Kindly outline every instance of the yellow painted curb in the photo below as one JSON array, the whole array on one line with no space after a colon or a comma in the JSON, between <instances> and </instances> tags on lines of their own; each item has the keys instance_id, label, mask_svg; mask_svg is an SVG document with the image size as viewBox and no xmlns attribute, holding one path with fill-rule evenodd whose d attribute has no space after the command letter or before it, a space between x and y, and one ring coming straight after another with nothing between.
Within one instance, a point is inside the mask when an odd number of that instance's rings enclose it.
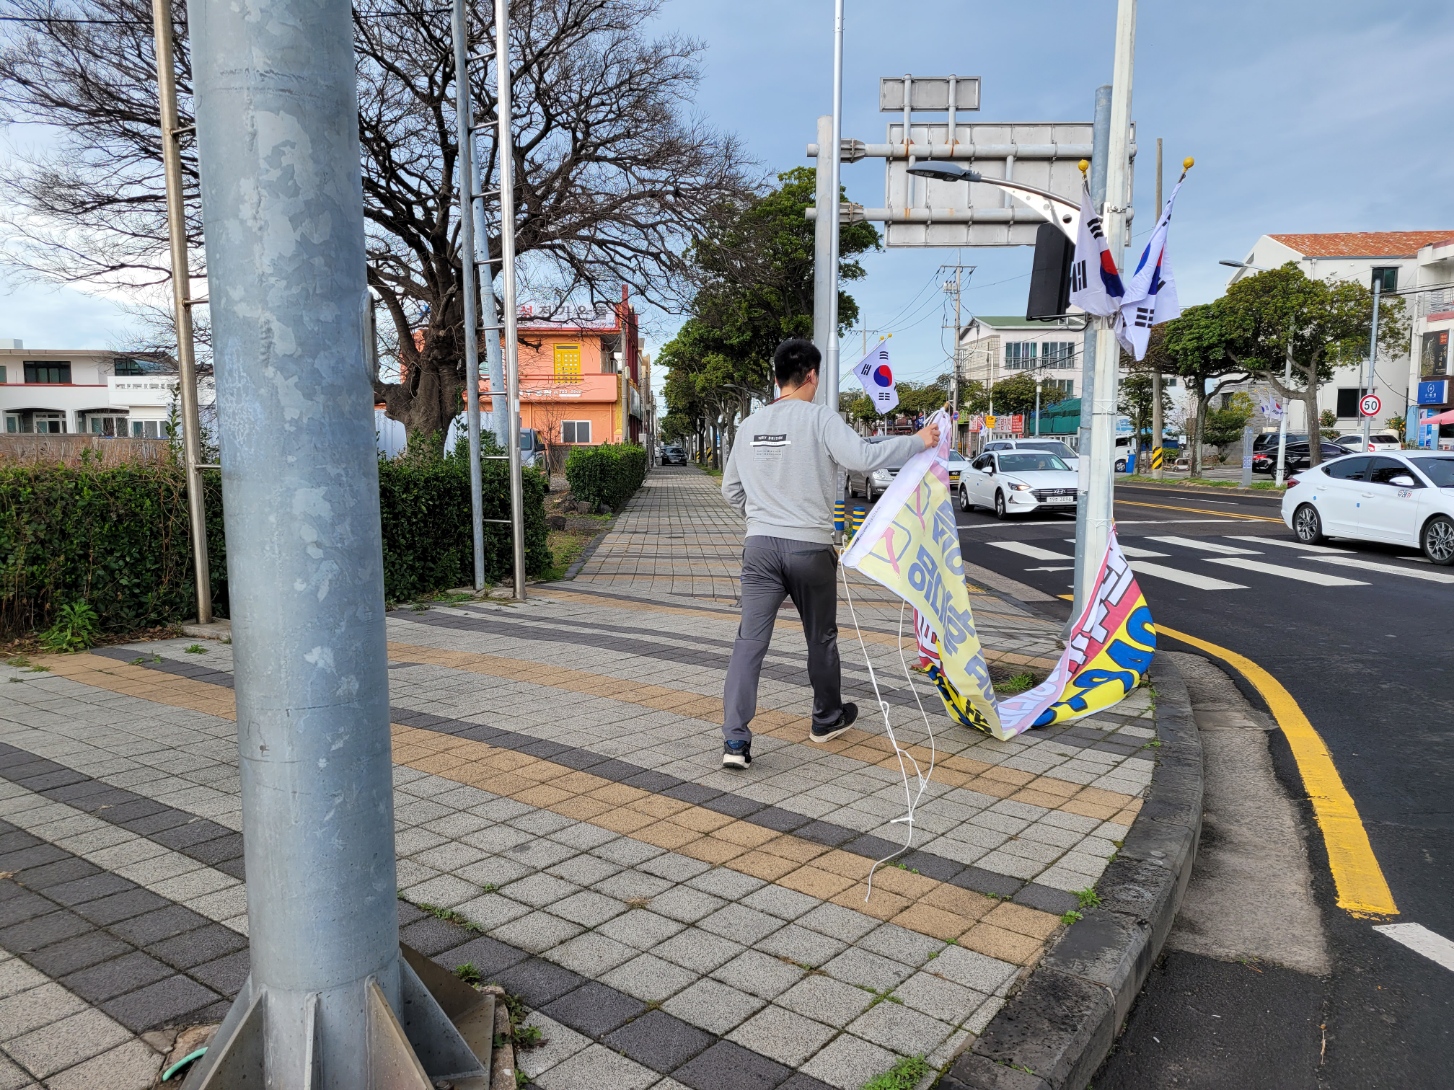
<instances>
[{"instance_id":1,"label":"yellow painted curb","mask_svg":"<svg viewBox=\"0 0 1454 1090\"><path fill-rule=\"evenodd\" d=\"M1116 499L1115 504L1180 511L1190 513L1198 513L1218 516L1227 518L1257 521L1264 521L1282 524L1282 518L1276 518L1181 506L1177 505L1158 504L1141 501Z\"/></svg>"},{"instance_id":2,"label":"yellow painted curb","mask_svg":"<svg viewBox=\"0 0 1454 1090\"><path fill-rule=\"evenodd\" d=\"M1244 656L1210 642L1157 624L1158 632L1220 658L1244 676L1266 702L1290 746L1322 832L1337 893L1337 905L1356 916L1389 916L1399 914L1354 802L1343 783L1328 748L1291 694L1268 671Z\"/></svg>"}]
</instances>

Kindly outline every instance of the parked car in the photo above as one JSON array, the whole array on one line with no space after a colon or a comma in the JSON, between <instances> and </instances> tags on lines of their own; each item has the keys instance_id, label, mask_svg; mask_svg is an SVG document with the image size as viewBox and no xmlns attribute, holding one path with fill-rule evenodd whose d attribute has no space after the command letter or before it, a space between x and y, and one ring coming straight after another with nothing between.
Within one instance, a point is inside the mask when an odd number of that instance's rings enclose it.
<instances>
[{"instance_id":1,"label":"parked car","mask_svg":"<svg viewBox=\"0 0 1454 1090\"><path fill-rule=\"evenodd\" d=\"M951 494L956 490L963 472L970 462L961 453L955 450L951 450L948 459L948 473L950 481Z\"/></svg>"},{"instance_id":2,"label":"parked car","mask_svg":"<svg viewBox=\"0 0 1454 1090\"><path fill-rule=\"evenodd\" d=\"M961 477L958 491L960 510L969 511L978 506L992 509L999 519L1030 513L1043 507L1074 510L1077 490L1077 476L1059 456L1047 451L1015 450L995 450L982 454Z\"/></svg>"},{"instance_id":3,"label":"parked car","mask_svg":"<svg viewBox=\"0 0 1454 1090\"><path fill-rule=\"evenodd\" d=\"M1282 503L1282 518L1303 545L1316 545L1328 535L1417 547L1432 564L1454 565L1454 455L1429 451L1349 455L1290 478Z\"/></svg>"},{"instance_id":4,"label":"parked car","mask_svg":"<svg viewBox=\"0 0 1454 1090\"><path fill-rule=\"evenodd\" d=\"M1039 438L1029 439L993 440L986 444L982 453L1000 450L1030 450L1047 452L1060 458L1073 471L1078 469L1078 454L1065 443L1057 439ZM1123 452L1118 448L1117 457L1123 457Z\"/></svg>"},{"instance_id":5,"label":"parked car","mask_svg":"<svg viewBox=\"0 0 1454 1090\"><path fill-rule=\"evenodd\" d=\"M669 445L661 447L661 465L686 465L688 460L685 448L675 445Z\"/></svg>"},{"instance_id":6,"label":"parked car","mask_svg":"<svg viewBox=\"0 0 1454 1090\"><path fill-rule=\"evenodd\" d=\"M1279 434L1276 430L1260 433L1254 438L1253 449L1254 456L1258 453L1264 453L1277 450L1279 442ZM1290 445L1299 443L1306 444L1309 439L1308 434L1294 433L1288 433L1286 437L1286 443Z\"/></svg>"},{"instance_id":7,"label":"parked car","mask_svg":"<svg viewBox=\"0 0 1454 1090\"><path fill-rule=\"evenodd\" d=\"M1367 452L1386 451L1397 451L1402 449L1402 443L1396 434L1391 432L1381 432L1379 433L1370 433ZM1333 442L1347 451L1354 452L1365 452L1361 433L1339 435Z\"/></svg>"},{"instance_id":8,"label":"parked car","mask_svg":"<svg viewBox=\"0 0 1454 1090\"><path fill-rule=\"evenodd\" d=\"M902 467L903 463L865 473L860 471L848 471L847 476L847 487L850 498L861 496L870 504L886 490ZM868 437L866 441L871 444L884 442L895 436L877 435Z\"/></svg>"},{"instance_id":9,"label":"parked car","mask_svg":"<svg viewBox=\"0 0 1454 1090\"><path fill-rule=\"evenodd\" d=\"M1306 441L1298 443L1288 443L1285 449L1285 475L1310 466L1310 444ZM1253 454L1252 471L1271 475L1275 473L1278 448L1274 445L1271 450ZM1322 441L1320 445L1322 460L1327 461L1345 456L1348 452L1345 448L1328 441Z\"/></svg>"}]
</instances>

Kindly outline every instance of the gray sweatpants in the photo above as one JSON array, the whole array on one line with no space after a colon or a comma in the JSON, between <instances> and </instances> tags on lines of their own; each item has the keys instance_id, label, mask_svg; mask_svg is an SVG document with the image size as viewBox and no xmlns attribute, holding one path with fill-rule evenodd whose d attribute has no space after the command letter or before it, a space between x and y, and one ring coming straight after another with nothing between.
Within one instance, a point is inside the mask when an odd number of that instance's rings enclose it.
<instances>
[{"instance_id":1,"label":"gray sweatpants","mask_svg":"<svg viewBox=\"0 0 1454 1090\"><path fill-rule=\"evenodd\" d=\"M840 658L837 643L836 614L837 556L833 546L765 536L750 536L745 539L741 579L741 619L725 681L723 734L726 740L751 740L750 722L755 714L761 668L771 640L777 612L785 597L792 600L801 617L808 648L807 673L814 692L813 723L822 727L836 722L842 713Z\"/></svg>"}]
</instances>

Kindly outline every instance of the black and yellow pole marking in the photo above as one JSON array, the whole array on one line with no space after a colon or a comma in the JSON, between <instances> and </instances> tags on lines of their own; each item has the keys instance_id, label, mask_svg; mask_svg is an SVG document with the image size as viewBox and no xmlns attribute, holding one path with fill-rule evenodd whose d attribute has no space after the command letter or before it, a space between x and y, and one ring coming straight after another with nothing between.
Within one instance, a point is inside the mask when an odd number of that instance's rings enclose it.
<instances>
[{"instance_id":1,"label":"black and yellow pole marking","mask_svg":"<svg viewBox=\"0 0 1454 1090\"><path fill-rule=\"evenodd\" d=\"M1153 470L1162 468L1163 464L1163 448L1157 447L1152 449L1151 454L1151 467Z\"/></svg>"}]
</instances>

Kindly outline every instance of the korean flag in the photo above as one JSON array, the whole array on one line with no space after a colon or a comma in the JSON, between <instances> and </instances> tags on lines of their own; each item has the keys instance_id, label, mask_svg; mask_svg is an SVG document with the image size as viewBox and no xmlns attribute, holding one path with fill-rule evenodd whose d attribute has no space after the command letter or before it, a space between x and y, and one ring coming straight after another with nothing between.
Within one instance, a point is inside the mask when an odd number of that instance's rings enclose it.
<instances>
[{"instance_id":1,"label":"korean flag","mask_svg":"<svg viewBox=\"0 0 1454 1090\"><path fill-rule=\"evenodd\" d=\"M1145 356L1151 327L1178 318L1181 313L1168 247L1169 224L1175 200L1181 186L1179 181L1167 201L1163 212L1127 286L1121 307L1122 319L1118 322L1117 335L1123 347L1139 361Z\"/></svg>"},{"instance_id":2,"label":"korean flag","mask_svg":"<svg viewBox=\"0 0 1454 1090\"><path fill-rule=\"evenodd\" d=\"M1089 190L1083 186L1077 238L1072 264L1070 302L1092 315L1109 316L1117 313L1125 291L1103 230L1101 218L1093 211Z\"/></svg>"},{"instance_id":3,"label":"korean flag","mask_svg":"<svg viewBox=\"0 0 1454 1090\"><path fill-rule=\"evenodd\" d=\"M866 395L873 403L876 411L880 414L892 412L898 405L899 401L889 357L887 342L878 344L853 370Z\"/></svg>"}]
</instances>

